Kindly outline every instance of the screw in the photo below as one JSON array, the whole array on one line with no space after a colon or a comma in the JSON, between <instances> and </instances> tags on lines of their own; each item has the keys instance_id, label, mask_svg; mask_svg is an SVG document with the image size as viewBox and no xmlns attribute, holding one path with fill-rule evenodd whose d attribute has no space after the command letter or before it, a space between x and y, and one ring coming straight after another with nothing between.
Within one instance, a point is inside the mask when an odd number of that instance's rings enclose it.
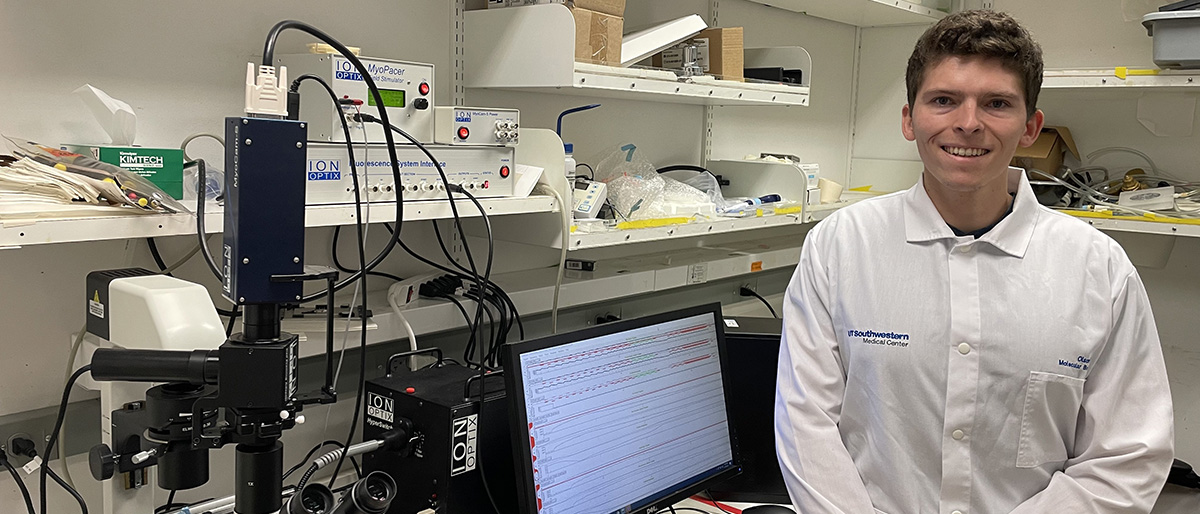
<instances>
[{"instance_id":1,"label":"screw","mask_svg":"<svg viewBox=\"0 0 1200 514\"><path fill-rule=\"evenodd\" d=\"M303 143L301 142L297 142L296 145L297 148L303 148Z\"/></svg>"},{"instance_id":2,"label":"screw","mask_svg":"<svg viewBox=\"0 0 1200 514\"><path fill-rule=\"evenodd\" d=\"M294 263L300 263L300 258L298 257L294 257L293 260Z\"/></svg>"},{"instance_id":3,"label":"screw","mask_svg":"<svg viewBox=\"0 0 1200 514\"><path fill-rule=\"evenodd\" d=\"M300 295L296 295L295 298L295 299L299 301L302 297Z\"/></svg>"},{"instance_id":4,"label":"screw","mask_svg":"<svg viewBox=\"0 0 1200 514\"><path fill-rule=\"evenodd\" d=\"M301 122L299 126L303 129L304 128L306 128L306 123Z\"/></svg>"},{"instance_id":5,"label":"screw","mask_svg":"<svg viewBox=\"0 0 1200 514\"><path fill-rule=\"evenodd\" d=\"M249 264L250 261L248 257L244 257L242 262L244 263L242 264Z\"/></svg>"},{"instance_id":6,"label":"screw","mask_svg":"<svg viewBox=\"0 0 1200 514\"><path fill-rule=\"evenodd\" d=\"M245 298L243 297L239 297L239 303L243 303L245 302Z\"/></svg>"},{"instance_id":7,"label":"screw","mask_svg":"<svg viewBox=\"0 0 1200 514\"><path fill-rule=\"evenodd\" d=\"M241 119L243 125L248 124L248 119Z\"/></svg>"},{"instance_id":8,"label":"screw","mask_svg":"<svg viewBox=\"0 0 1200 514\"><path fill-rule=\"evenodd\" d=\"M244 144L248 146L252 144L252 140L248 138L247 138L244 143Z\"/></svg>"}]
</instances>

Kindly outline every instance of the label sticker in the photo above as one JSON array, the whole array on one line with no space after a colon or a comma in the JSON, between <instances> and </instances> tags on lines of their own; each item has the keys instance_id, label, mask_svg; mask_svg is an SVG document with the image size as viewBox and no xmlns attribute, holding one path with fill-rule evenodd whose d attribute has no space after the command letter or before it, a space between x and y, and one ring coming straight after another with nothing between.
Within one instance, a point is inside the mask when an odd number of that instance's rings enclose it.
<instances>
[{"instance_id":1,"label":"label sticker","mask_svg":"<svg viewBox=\"0 0 1200 514\"><path fill-rule=\"evenodd\" d=\"M477 446L478 442L477 433L477 414L454 419L452 423L451 454L451 476L462 474L475 469L477 458Z\"/></svg>"},{"instance_id":2,"label":"label sticker","mask_svg":"<svg viewBox=\"0 0 1200 514\"><path fill-rule=\"evenodd\" d=\"M88 300L88 310L90 315L103 319L105 316L105 307L101 302L97 291L95 291L92 299Z\"/></svg>"},{"instance_id":3,"label":"label sticker","mask_svg":"<svg viewBox=\"0 0 1200 514\"><path fill-rule=\"evenodd\" d=\"M739 325L737 321L733 319L724 319L724 321L727 327L732 328L739 328Z\"/></svg>"}]
</instances>

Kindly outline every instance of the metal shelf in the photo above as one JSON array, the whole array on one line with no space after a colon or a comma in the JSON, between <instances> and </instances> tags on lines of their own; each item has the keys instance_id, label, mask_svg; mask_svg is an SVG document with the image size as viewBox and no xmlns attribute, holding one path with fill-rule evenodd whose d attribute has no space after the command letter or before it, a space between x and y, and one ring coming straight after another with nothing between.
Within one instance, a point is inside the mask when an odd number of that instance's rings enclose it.
<instances>
[{"instance_id":1,"label":"metal shelf","mask_svg":"<svg viewBox=\"0 0 1200 514\"><path fill-rule=\"evenodd\" d=\"M859 27L871 27L913 25L929 25L945 17L947 13L904 0L749 0L753 2Z\"/></svg>"},{"instance_id":2,"label":"metal shelf","mask_svg":"<svg viewBox=\"0 0 1200 514\"><path fill-rule=\"evenodd\" d=\"M575 25L570 11L561 5L550 4L523 7L519 9L497 9L466 12L466 87L676 103L719 106L754 105L785 106L809 106L809 87L782 84L718 80L712 77L694 77L682 82L670 71L605 66L574 62ZM469 37L472 30L480 37Z\"/></svg>"},{"instance_id":3,"label":"metal shelf","mask_svg":"<svg viewBox=\"0 0 1200 514\"><path fill-rule=\"evenodd\" d=\"M85 217L21 220L0 220L0 248L15 248L34 245L154 237L162 237L195 234L195 216L186 214L170 215L96 216ZM544 196L533 196L526 198L480 199L489 216L533 213L554 212L557 208L555 198ZM355 210L354 205L324 205L307 207L305 219L307 227L346 225L354 222ZM452 218L448 201L406 201L404 211L405 221ZM395 222L395 210L392 204L373 203L371 207L371 223ZM214 206L211 211L206 208L205 225L208 233L221 232L223 228L222 213ZM460 201L457 206L462 217L479 217L477 209L469 201Z\"/></svg>"}]
</instances>

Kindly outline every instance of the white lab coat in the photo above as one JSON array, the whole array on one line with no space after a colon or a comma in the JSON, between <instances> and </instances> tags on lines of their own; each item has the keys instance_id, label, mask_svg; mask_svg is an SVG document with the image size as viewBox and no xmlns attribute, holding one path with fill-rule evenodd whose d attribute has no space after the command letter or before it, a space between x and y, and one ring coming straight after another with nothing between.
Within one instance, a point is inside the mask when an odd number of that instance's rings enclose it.
<instances>
[{"instance_id":1,"label":"white lab coat","mask_svg":"<svg viewBox=\"0 0 1200 514\"><path fill-rule=\"evenodd\" d=\"M810 230L785 298L776 411L778 458L792 499L802 513L973 514L1000 513L1148 513L1163 484L1173 458L1173 412L1161 349L1143 283L1122 249L1108 237L1079 220L1038 205L1022 170L1012 169L1008 189L1016 194L1012 212L982 238L956 237L934 207L920 182L910 190L865 201L839 211Z\"/></svg>"}]
</instances>

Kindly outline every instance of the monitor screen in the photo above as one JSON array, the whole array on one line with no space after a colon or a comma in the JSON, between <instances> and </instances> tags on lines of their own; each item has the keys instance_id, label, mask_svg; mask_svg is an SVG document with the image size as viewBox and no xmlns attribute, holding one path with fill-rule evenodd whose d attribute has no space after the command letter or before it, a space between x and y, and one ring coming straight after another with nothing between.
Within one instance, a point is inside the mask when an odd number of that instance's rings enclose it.
<instances>
[{"instance_id":1,"label":"monitor screen","mask_svg":"<svg viewBox=\"0 0 1200 514\"><path fill-rule=\"evenodd\" d=\"M505 377L513 428L522 513L531 514L639 513L657 511L739 471L735 439L730 423L726 394L724 337L717 304L630 320L506 346Z\"/></svg>"}]
</instances>

